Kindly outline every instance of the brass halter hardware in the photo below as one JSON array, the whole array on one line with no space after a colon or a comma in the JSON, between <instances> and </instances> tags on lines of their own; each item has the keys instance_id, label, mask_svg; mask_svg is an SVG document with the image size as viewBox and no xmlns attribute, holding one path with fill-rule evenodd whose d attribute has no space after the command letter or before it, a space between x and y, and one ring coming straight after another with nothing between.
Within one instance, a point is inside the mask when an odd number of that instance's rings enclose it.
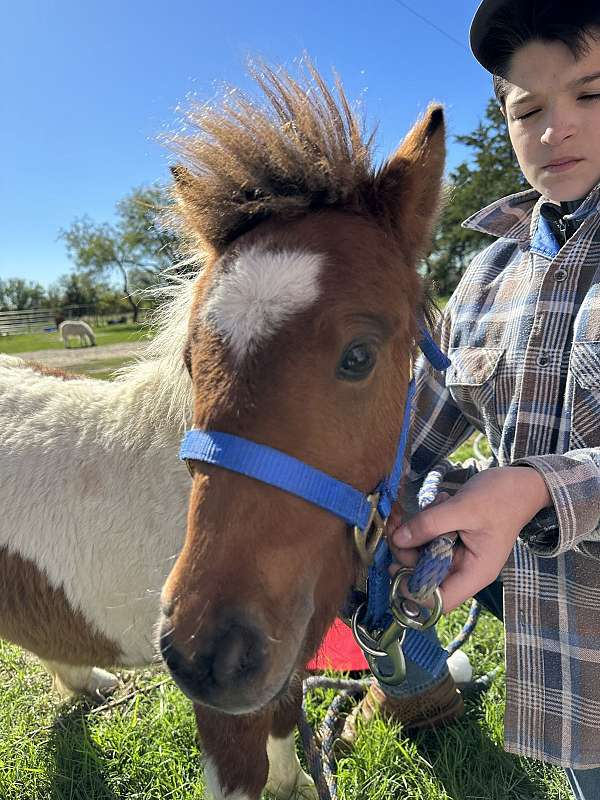
<instances>
[{"instance_id":1,"label":"brass halter hardware","mask_svg":"<svg viewBox=\"0 0 600 800\"><path fill-rule=\"evenodd\" d=\"M384 535L387 519L384 519L379 512L378 505L380 498L380 493L376 492L367 497L371 507L368 520L366 525L363 530L357 526L353 526L353 534L354 542L360 558L361 562L365 567L369 567L373 560L377 548Z\"/></svg>"}]
</instances>

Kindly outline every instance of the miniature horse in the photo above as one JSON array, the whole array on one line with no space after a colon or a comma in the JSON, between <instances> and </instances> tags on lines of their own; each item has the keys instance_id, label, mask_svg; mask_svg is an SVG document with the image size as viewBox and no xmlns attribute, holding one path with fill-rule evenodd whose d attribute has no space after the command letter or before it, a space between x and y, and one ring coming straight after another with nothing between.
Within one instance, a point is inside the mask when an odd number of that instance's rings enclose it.
<instances>
[{"instance_id":1,"label":"miniature horse","mask_svg":"<svg viewBox=\"0 0 600 800\"><path fill-rule=\"evenodd\" d=\"M202 108L191 115L198 133L175 141L186 164L174 168L176 201L182 233L206 255L206 266L196 284L185 356L195 395L193 427L229 433L278 449L368 493L391 468L399 435L418 325L425 300L416 264L428 245L439 202L445 150L443 111L432 105L393 155L378 169L372 165L371 140L366 141L339 85L337 101L313 69L307 86L268 70L253 74L267 97L266 106L233 93L220 109ZM357 559L344 522L295 496L243 475L191 460L192 483L185 543L162 592L161 646L166 663L179 686L194 701L200 738L207 757L207 780L214 799L256 800L265 786L279 797L318 797L294 754L293 734L301 693L301 673L342 604L355 576Z\"/></svg>"}]
</instances>

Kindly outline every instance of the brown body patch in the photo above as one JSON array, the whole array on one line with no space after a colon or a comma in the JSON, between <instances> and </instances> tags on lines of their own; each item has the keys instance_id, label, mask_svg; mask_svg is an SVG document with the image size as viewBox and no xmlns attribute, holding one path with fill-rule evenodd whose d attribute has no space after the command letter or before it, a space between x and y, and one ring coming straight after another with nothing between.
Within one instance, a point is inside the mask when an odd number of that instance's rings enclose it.
<instances>
[{"instance_id":1,"label":"brown body patch","mask_svg":"<svg viewBox=\"0 0 600 800\"><path fill-rule=\"evenodd\" d=\"M64 380L81 380L83 376L68 372L61 369L49 367L38 362L30 361L26 361L25 365L29 368L40 374L60 378Z\"/></svg>"},{"instance_id":2,"label":"brown body patch","mask_svg":"<svg viewBox=\"0 0 600 800\"><path fill-rule=\"evenodd\" d=\"M34 653L42 659L74 665L95 665L109 667L119 662L120 650L116 644L94 630L81 613L72 608L63 590L53 588L44 575L32 561L10 552L5 547L0 549L0 637L17 644Z\"/></svg>"}]
</instances>

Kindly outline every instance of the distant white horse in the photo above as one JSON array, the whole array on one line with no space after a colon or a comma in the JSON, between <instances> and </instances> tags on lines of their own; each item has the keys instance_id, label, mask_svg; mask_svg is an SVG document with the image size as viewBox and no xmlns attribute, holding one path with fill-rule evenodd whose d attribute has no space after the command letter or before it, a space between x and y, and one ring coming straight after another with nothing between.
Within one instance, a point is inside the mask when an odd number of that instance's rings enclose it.
<instances>
[{"instance_id":1,"label":"distant white horse","mask_svg":"<svg viewBox=\"0 0 600 800\"><path fill-rule=\"evenodd\" d=\"M65 320L59 326L59 334L62 338L65 347L69 347L69 337L79 337L81 345L87 346L88 341L91 346L96 346L95 336L91 327L84 320Z\"/></svg>"},{"instance_id":2,"label":"distant white horse","mask_svg":"<svg viewBox=\"0 0 600 800\"><path fill-rule=\"evenodd\" d=\"M117 678L99 667L143 665L154 660L154 627L159 615L159 592L184 539L190 480L177 458L180 437L191 417L191 382L182 360L191 300L191 284L183 283L163 313L164 324L140 361L124 369L114 383L72 376L9 356L0 355L0 637L16 643L38 655L53 675L56 687L63 692L98 694L114 688Z\"/></svg>"}]
</instances>

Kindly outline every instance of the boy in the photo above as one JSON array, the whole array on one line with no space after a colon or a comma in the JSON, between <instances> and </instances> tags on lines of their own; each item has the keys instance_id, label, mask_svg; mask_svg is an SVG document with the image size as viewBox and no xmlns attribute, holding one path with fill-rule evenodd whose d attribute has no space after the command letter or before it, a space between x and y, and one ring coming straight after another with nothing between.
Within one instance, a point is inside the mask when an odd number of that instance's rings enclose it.
<instances>
[{"instance_id":1,"label":"boy","mask_svg":"<svg viewBox=\"0 0 600 800\"><path fill-rule=\"evenodd\" d=\"M474 475L475 470L455 470L450 482L463 483L455 494L404 523L392 518L389 529L398 562L413 565L418 547L445 532L460 531L451 574L441 586L446 612L476 593L506 624L507 709L504 726L507 750L564 766L577 798L600 798L600 399L600 2L553 0L483 0L471 27L471 46L478 61L493 74L496 95L507 120L512 145L531 190L500 200L471 217L465 224L498 238L471 263L444 314L440 344L453 363L445 375L420 364L414 421L410 479L416 487L428 471L477 429L487 434L497 466ZM404 722L407 728L438 724L459 716L462 706L450 673L438 682L411 666L408 681L399 688L375 687L363 702L361 713L368 718L375 707Z\"/></svg>"}]
</instances>

